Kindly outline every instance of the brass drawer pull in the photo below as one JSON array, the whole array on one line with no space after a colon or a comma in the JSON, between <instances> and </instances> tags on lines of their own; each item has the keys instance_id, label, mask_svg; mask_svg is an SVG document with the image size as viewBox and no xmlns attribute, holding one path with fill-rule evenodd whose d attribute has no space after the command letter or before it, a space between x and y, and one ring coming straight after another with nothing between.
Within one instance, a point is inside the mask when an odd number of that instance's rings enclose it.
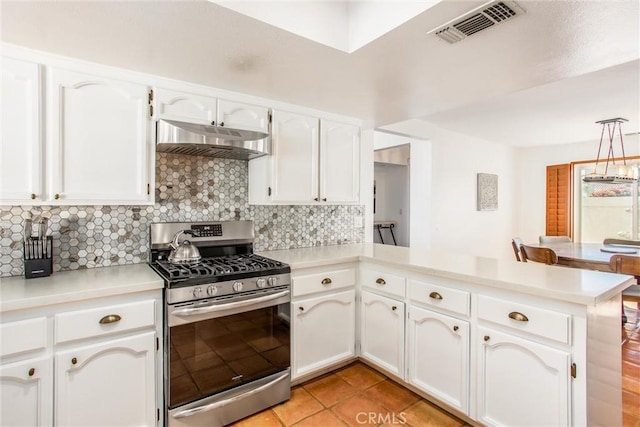
<instances>
[{"instance_id":1,"label":"brass drawer pull","mask_svg":"<svg viewBox=\"0 0 640 427\"><path fill-rule=\"evenodd\" d=\"M453 327L453 331L458 331L459 329L460 328L456 325L454 326Z\"/></svg>"},{"instance_id":2,"label":"brass drawer pull","mask_svg":"<svg viewBox=\"0 0 640 427\"><path fill-rule=\"evenodd\" d=\"M510 318L517 321L526 322L529 320L525 315L519 312L512 312L507 316Z\"/></svg>"},{"instance_id":3,"label":"brass drawer pull","mask_svg":"<svg viewBox=\"0 0 640 427\"><path fill-rule=\"evenodd\" d=\"M329 278L324 278L321 282L322 285L328 285L332 283L332 280Z\"/></svg>"},{"instance_id":4,"label":"brass drawer pull","mask_svg":"<svg viewBox=\"0 0 640 427\"><path fill-rule=\"evenodd\" d=\"M35 373L35 369L34 368L30 368L32 369L29 369L28 373L29 377L33 377Z\"/></svg>"},{"instance_id":5,"label":"brass drawer pull","mask_svg":"<svg viewBox=\"0 0 640 427\"><path fill-rule=\"evenodd\" d=\"M110 314L112 315L107 315L100 319L99 323L102 324L108 324L117 322L121 320L121 316L120 316L116 314Z\"/></svg>"},{"instance_id":6,"label":"brass drawer pull","mask_svg":"<svg viewBox=\"0 0 640 427\"><path fill-rule=\"evenodd\" d=\"M76 357L73 357L71 361L73 365L76 365L78 361Z\"/></svg>"},{"instance_id":7,"label":"brass drawer pull","mask_svg":"<svg viewBox=\"0 0 640 427\"><path fill-rule=\"evenodd\" d=\"M429 295L430 298L438 300L442 300L444 298L437 292L431 292Z\"/></svg>"},{"instance_id":8,"label":"brass drawer pull","mask_svg":"<svg viewBox=\"0 0 640 427\"><path fill-rule=\"evenodd\" d=\"M381 285L386 285L386 281L384 279L380 278L379 277L376 281L376 284Z\"/></svg>"}]
</instances>

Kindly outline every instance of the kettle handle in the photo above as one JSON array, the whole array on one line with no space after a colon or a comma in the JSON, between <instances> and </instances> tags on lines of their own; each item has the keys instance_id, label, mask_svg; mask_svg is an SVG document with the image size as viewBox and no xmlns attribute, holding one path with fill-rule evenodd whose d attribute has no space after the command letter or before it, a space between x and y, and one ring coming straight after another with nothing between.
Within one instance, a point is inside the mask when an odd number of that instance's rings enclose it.
<instances>
[{"instance_id":1,"label":"kettle handle","mask_svg":"<svg viewBox=\"0 0 640 427\"><path fill-rule=\"evenodd\" d=\"M196 235L193 230L179 230L174 236L172 240L173 241L169 243L169 245L173 250L177 250L179 245L178 242L179 237L183 234L187 234L196 237Z\"/></svg>"}]
</instances>

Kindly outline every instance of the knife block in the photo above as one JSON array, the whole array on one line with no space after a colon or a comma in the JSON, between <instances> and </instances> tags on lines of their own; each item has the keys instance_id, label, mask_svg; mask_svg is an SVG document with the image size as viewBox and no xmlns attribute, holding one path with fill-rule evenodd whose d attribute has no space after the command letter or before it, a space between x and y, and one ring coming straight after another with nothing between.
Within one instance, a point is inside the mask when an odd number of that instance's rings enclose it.
<instances>
[{"instance_id":1,"label":"knife block","mask_svg":"<svg viewBox=\"0 0 640 427\"><path fill-rule=\"evenodd\" d=\"M47 236L44 238L36 238L30 237L25 241L23 243L24 265L25 278L33 278L46 277L52 275L52 236Z\"/></svg>"}]
</instances>

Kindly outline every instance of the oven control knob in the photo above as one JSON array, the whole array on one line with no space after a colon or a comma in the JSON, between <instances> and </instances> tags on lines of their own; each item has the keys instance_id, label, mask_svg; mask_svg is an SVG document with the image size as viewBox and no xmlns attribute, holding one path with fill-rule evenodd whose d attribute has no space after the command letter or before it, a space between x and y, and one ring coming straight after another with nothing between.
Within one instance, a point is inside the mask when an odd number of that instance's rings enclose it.
<instances>
[{"instance_id":1,"label":"oven control knob","mask_svg":"<svg viewBox=\"0 0 640 427\"><path fill-rule=\"evenodd\" d=\"M277 278L275 277L269 277L268 280L268 285L272 287L277 285Z\"/></svg>"},{"instance_id":2,"label":"oven control knob","mask_svg":"<svg viewBox=\"0 0 640 427\"><path fill-rule=\"evenodd\" d=\"M212 285L207 287L207 293L209 296L213 296L217 294L218 290L218 289L216 286Z\"/></svg>"},{"instance_id":3,"label":"oven control knob","mask_svg":"<svg viewBox=\"0 0 640 427\"><path fill-rule=\"evenodd\" d=\"M243 283L239 281L238 281L234 283L233 286L234 291L238 292L242 291L243 287Z\"/></svg>"},{"instance_id":4,"label":"oven control knob","mask_svg":"<svg viewBox=\"0 0 640 427\"><path fill-rule=\"evenodd\" d=\"M267 283L265 279L263 278L259 278L258 280L257 278L256 284L258 288L265 288L267 285Z\"/></svg>"},{"instance_id":5,"label":"oven control knob","mask_svg":"<svg viewBox=\"0 0 640 427\"><path fill-rule=\"evenodd\" d=\"M199 287L195 287L193 291L193 296L196 298L200 298L202 295L202 289Z\"/></svg>"}]
</instances>

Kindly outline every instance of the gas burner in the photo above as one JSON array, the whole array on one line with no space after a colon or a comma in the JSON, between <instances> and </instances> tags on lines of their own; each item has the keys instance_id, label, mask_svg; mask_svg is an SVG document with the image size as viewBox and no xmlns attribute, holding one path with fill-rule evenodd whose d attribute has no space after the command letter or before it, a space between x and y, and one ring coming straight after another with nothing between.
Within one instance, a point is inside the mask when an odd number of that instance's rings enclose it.
<instances>
[{"instance_id":1,"label":"gas burner","mask_svg":"<svg viewBox=\"0 0 640 427\"><path fill-rule=\"evenodd\" d=\"M286 265L278 261L273 260L254 254L237 255L203 258L198 264L188 265L175 264L165 260L157 260L151 265L170 282L176 282L186 280L199 280L206 281L213 278L212 282L224 279L228 275L232 275L236 276L242 273L250 273L254 275L264 272L269 272L286 268Z\"/></svg>"}]
</instances>

